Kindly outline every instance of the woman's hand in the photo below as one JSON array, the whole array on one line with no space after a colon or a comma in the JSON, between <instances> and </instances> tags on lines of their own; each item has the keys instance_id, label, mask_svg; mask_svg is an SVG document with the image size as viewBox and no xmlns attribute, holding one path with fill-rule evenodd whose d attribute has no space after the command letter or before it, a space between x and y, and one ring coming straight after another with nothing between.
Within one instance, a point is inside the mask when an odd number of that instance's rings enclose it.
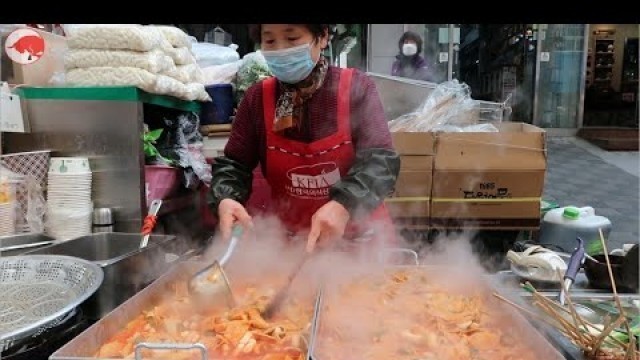
<instances>
[{"instance_id":1,"label":"woman's hand","mask_svg":"<svg viewBox=\"0 0 640 360\"><path fill-rule=\"evenodd\" d=\"M344 234L350 215L347 209L341 204L333 200L331 200L316 211L311 220L311 227L306 248L307 252L312 252L318 243L322 244L326 244L341 238Z\"/></svg>"},{"instance_id":2,"label":"woman's hand","mask_svg":"<svg viewBox=\"0 0 640 360\"><path fill-rule=\"evenodd\" d=\"M249 230L253 228L253 224L252 219L242 204L234 200L226 198L220 201L218 208L219 226L222 237L226 242L230 239L233 226L237 221L243 226L245 230Z\"/></svg>"}]
</instances>

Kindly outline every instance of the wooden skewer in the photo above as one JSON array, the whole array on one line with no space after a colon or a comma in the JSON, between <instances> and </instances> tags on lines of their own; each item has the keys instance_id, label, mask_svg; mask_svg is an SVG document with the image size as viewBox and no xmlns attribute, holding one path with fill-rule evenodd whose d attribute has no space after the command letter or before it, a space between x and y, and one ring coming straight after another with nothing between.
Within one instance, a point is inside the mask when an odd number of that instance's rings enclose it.
<instances>
[{"instance_id":1,"label":"wooden skewer","mask_svg":"<svg viewBox=\"0 0 640 360\"><path fill-rule=\"evenodd\" d=\"M604 329L603 330L594 343L592 347L593 351L591 356L595 356L603 341L611 332L616 327L622 323L625 319L624 316L620 316L617 320Z\"/></svg>"},{"instance_id":2,"label":"wooden skewer","mask_svg":"<svg viewBox=\"0 0 640 360\"><path fill-rule=\"evenodd\" d=\"M577 315L575 308L571 300L571 297L568 290L569 290L566 286L564 282L562 282L562 284L565 294L565 300L566 300L569 307L572 318L577 329L578 327L579 329L579 323L583 326L586 331L586 326L582 320L582 317ZM578 335L579 333L582 339L582 334L579 330Z\"/></svg>"},{"instance_id":3,"label":"wooden skewer","mask_svg":"<svg viewBox=\"0 0 640 360\"><path fill-rule=\"evenodd\" d=\"M493 293L494 296L501 300L533 317L534 317L550 326L551 326L559 331L569 338L572 338L572 336L566 332L563 328L559 327L558 324L552 322L548 319L525 308L511 301L496 293Z\"/></svg>"},{"instance_id":4,"label":"wooden skewer","mask_svg":"<svg viewBox=\"0 0 640 360\"><path fill-rule=\"evenodd\" d=\"M638 353L634 348L635 348L635 344L636 340L634 334L629 334L629 343L627 347L625 356L625 360L629 359L632 360L636 360Z\"/></svg>"},{"instance_id":5,"label":"wooden skewer","mask_svg":"<svg viewBox=\"0 0 640 360\"><path fill-rule=\"evenodd\" d=\"M584 342L581 338L580 333L579 335L579 330L563 317L554 309L547 304L538 303L539 306L546 310L546 312L550 315L564 328L566 333L571 334L571 337L574 342L583 344Z\"/></svg>"},{"instance_id":6,"label":"wooden skewer","mask_svg":"<svg viewBox=\"0 0 640 360\"><path fill-rule=\"evenodd\" d=\"M543 307L543 310L546 310L547 314L551 316L559 323L554 325L557 329L564 333L566 336L571 338L572 337L556 325L561 325L560 316L553 308L556 308L566 313L570 313L570 311L556 302L538 293L536 289L528 282L525 284L529 286L533 289L533 295L537 302L546 304L552 307L552 310L547 307ZM606 336L603 341L612 345L616 345L623 349L627 349L628 345L612 337ZM601 332L601 329L597 327L593 324L583 319L576 313L579 319L586 325L591 328ZM592 344L596 336L586 333L585 334L589 344ZM605 327L609 324L610 320L607 316ZM637 356L640 352L634 351ZM575 308L572 309L575 313ZM563 319L566 325L567 322ZM586 352L590 353L591 351Z\"/></svg>"},{"instance_id":7,"label":"wooden skewer","mask_svg":"<svg viewBox=\"0 0 640 360\"><path fill-rule=\"evenodd\" d=\"M569 313L573 317L575 322L575 317L573 313L554 301L542 295L535 291L534 296L537 300L546 304L548 310L547 311L548 314L553 315L554 319L566 327L567 326L571 327L571 324L554 309L554 307L559 309L566 313ZM586 334L585 337L590 335ZM577 324L575 327L577 328Z\"/></svg>"},{"instance_id":8,"label":"wooden skewer","mask_svg":"<svg viewBox=\"0 0 640 360\"><path fill-rule=\"evenodd\" d=\"M601 228L599 228L599 232L601 244L602 244L607 266L608 271L613 291L614 295L614 299L618 308L620 314L624 319L624 323L628 334L631 335L631 329L628 321L624 312L624 310L621 304L620 299L617 292L617 286L614 278L607 247L604 238L603 233Z\"/></svg>"},{"instance_id":9,"label":"wooden skewer","mask_svg":"<svg viewBox=\"0 0 640 360\"><path fill-rule=\"evenodd\" d=\"M557 326L552 323L546 318L540 315L535 313L530 310L523 307L502 296L499 294L494 292L493 295L494 296L499 299L524 312L531 316L536 318L547 323L548 324L553 326L555 327Z\"/></svg>"}]
</instances>

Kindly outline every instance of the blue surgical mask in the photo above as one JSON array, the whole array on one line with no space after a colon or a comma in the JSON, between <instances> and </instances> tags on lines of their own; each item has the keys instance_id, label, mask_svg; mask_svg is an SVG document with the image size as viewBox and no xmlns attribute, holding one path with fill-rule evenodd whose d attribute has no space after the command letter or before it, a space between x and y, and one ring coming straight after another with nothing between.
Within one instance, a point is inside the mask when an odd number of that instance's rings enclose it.
<instances>
[{"instance_id":1,"label":"blue surgical mask","mask_svg":"<svg viewBox=\"0 0 640 360\"><path fill-rule=\"evenodd\" d=\"M304 44L302 45L280 50L266 51L261 51L264 57L270 70L276 78L285 83L293 84L299 82L309 76L317 63L312 60L311 51L311 44Z\"/></svg>"}]
</instances>

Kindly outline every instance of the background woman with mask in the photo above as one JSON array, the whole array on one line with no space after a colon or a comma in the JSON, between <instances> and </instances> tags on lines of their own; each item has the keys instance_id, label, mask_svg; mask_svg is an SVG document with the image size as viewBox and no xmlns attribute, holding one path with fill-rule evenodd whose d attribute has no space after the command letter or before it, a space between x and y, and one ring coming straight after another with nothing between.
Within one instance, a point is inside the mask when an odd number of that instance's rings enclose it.
<instances>
[{"instance_id":1,"label":"background woman with mask","mask_svg":"<svg viewBox=\"0 0 640 360\"><path fill-rule=\"evenodd\" d=\"M425 81L434 81L427 66L427 64L424 58L421 54L422 50L422 39L416 32L408 31L401 36L398 43L400 51L392 65L392 75L402 77Z\"/></svg>"},{"instance_id":2,"label":"background woman with mask","mask_svg":"<svg viewBox=\"0 0 640 360\"><path fill-rule=\"evenodd\" d=\"M307 239L307 251L311 251L316 245L344 238L355 238L376 225L382 225L388 233L378 232L379 240L388 240L394 229L382 200L393 191L400 166L399 156L394 150L381 102L374 83L366 74L356 69L343 69L332 66L322 53L329 40L329 24L258 24L250 26L250 33L260 47L273 76L249 88L238 108L229 140L221 157L215 159L209 205L218 216L221 235L227 240L234 222L251 228L252 220L244 206L251 193L252 172L258 163L272 190L272 204L269 210L277 215L289 232Z\"/></svg>"}]
</instances>

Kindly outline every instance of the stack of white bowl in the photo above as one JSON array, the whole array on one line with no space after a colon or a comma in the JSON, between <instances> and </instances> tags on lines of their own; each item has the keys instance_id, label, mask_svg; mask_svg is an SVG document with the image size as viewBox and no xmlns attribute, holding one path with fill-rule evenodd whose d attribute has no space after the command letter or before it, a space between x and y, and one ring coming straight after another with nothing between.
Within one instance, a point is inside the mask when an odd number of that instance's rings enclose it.
<instances>
[{"instance_id":1,"label":"stack of white bowl","mask_svg":"<svg viewBox=\"0 0 640 360\"><path fill-rule=\"evenodd\" d=\"M52 157L50 161L47 186L47 206L45 230L47 234L59 240L66 240L90 234L92 222L93 205L91 196L92 190L92 175L88 158L84 157Z\"/></svg>"}]
</instances>

